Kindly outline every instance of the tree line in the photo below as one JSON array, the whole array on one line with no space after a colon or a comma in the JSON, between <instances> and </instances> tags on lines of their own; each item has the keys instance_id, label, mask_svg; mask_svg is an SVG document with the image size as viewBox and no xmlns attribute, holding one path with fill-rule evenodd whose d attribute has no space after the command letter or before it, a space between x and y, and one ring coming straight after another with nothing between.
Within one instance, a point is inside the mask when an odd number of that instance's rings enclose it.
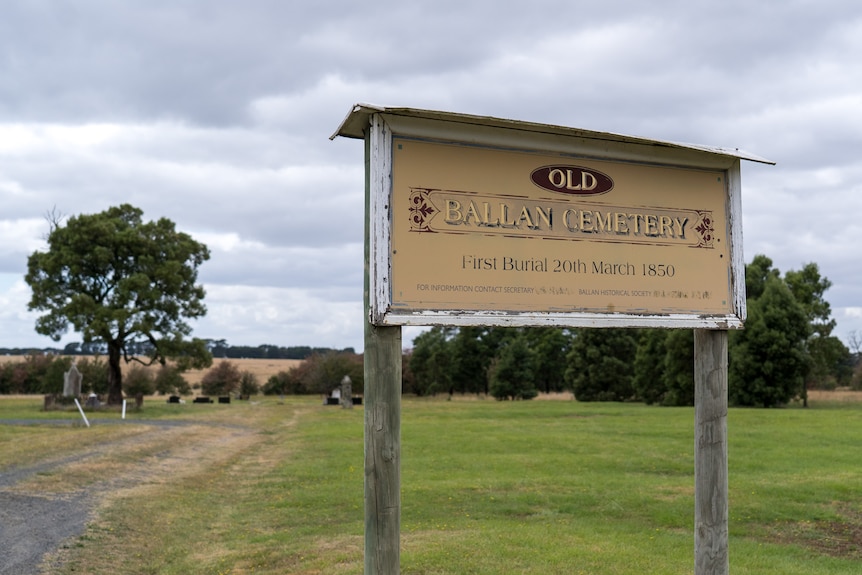
<instances>
[{"instance_id":1,"label":"tree line","mask_svg":"<svg viewBox=\"0 0 862 575\"><path fill-rule=\"evenodd\" d=\"M247 396L258 394L328 394L339 386L344 376L350 376L354 394L362 394L364 385L363 357L352 352L328 350L322 353L312 353L297 367L270 376L267 381L261 382L255 374L228 360L219 362L204 372L200 384L190 385L180 368L172 364L154 366L132 365L123 376L123 392L125 396L146 395L191 395L198 389L202 395L221 396L236 394ZM25 356L19 361L12 361L0 364L0 394L61 394L64 384L64 375L74 364L82 376L82 394L108 395L109 389L109 367L103 355L80 357L39 353Z\"/></svg>"},{"instance_id":2,"label":"tree line","mask_svg":"<svg viewBox=\"0 0 862 575\"><path fill-rule=\"evenodd\" d=\"M559 328L435 327L415 338L413 349L403 352L402 392L421 396L439 394L479 394L504 399L531 399L541 392L571 392L579 401L635 401L663 405L694 405L694 358L693 331L681 329L569 329ZM748 315L744 330L732 330L729 335L728 394L732 405L774 407L798 398L805 403L808 390L849 386L862 389L862 339L851 333L852 353L832 332L835 325L825 293L832 284L813 263L782 275L767 256L758 255L745 267ZM329 394L348 375L356 394L364 392L363 356L350 350L299 348L280 349L311 351L300 366L274 374L264 383L228 362L221 362L206 373L200 386L203 394ZM39 354L0 368L0 393L58 393L62 388L62 374L69 369L73 358ZM154 369L133 368L124 380L124 393L188 393L192 392L177 368L167 365ZM107 365L98 357L77 359L87 391L101 392L108 388ZM215 356L228 347L223 340L207 341ZM258 346L271 358L275 346Z\"/></svg>"},{"instance_id":3,"label":"tree line","mask_svg":"<svg viewBox=\"0 0 862 575\"><path fill-rule=\"evenodd\" d=\"M569 329L557 328L435 327L417 337L404 363L404 390L420 395L466 393L488 394L499 399L530 399L539 393L571 391L579 401L636 401L664 405L694 405L694 353L693 330L635 329ZM854 385L860 387L862 379L853 372L859 361L859 348L852 353L832 332L836 324L824 295L832 283L821 275L815 262L782 275L766 255L758 255L745 267L748 315L744 330L733 330L729 335L728 394L732 405L774 407L798 398L807 403L807 389Z\"/></svg>"},{"instance_id":4,"label":"tree line","mask_svg":"<svg viewBox=\"0 0 862 575\"><path fill-rule=\"evenodd\" d=\"M321 355L331 353L355 353L353 348L336 349L327 347L293 346L286 347L267 344L255 346L242 346L230 345L223 339L219 340L203 339L214 358L224 358L239 359L243 358L254 359L289 359L304 360L314 355Z\"/></svg>"},{"instance_id":5,"label":"tree line","mask_svg":"<svg viewBox=\"0 0 862 575\"><path fill-rule=\"evenodd\" d=\"M353 348L338 349L323 347L299 346L281 346L266 344L255 346L240 346L228 344L225 339L216 340L212 339L202 339L205 345L214 358L241 359L289 359L304 360L316 354L324 354L332 352L343 353L355 353ZM39 354L74 356L101 356L107 354L107 345L101 341L71 342L61 348L48 347L40 348L0 348L0 355L24 356ZM153 351L151 345L147 342L128 342L128 351L130 355L148 356Z\"/></svg>"},{"instance_id":6,"label":"tree line","mask_svg":"<svg viewBox=\"0 0 862 575\"><path fill-rule=\"evenodd\" d=\"M68 344L61 352L68 358L61 361L31 357L17 365L1 369L0 392L50 392L74 355L95 356L92 369L107 373L108 403L119 404L124 393L153 374L166 388L183 389L175 376L185 370L210 368L213 358L284 358L305 360L300 368L272 376L262 389L280 393L325 393L338 385L344 375L352 374L355 389L362 389L361 358L350 349L339 351L307 347L229 346L225 340L192 339L189 321L205 314L203 287L197 283L197 268L210 257L208 249L163 218L145 223L140 209L124 204L98 214L73 216L64 223L58 214L49 214L48 250L31 253L25 278L33 293L27 308L44 313L36 320L36 331L57 341L72 327L85 342ZM509 328L467 327L459 329L436 327L418 337L403 361L403 391L420 395L440 393L481 393L504 399L528 399L540 392L571 391L578 400L641 401L666 405L690 405L693 400L693 332L680 330ZM782 275L769 258L758 254L746 268L748 315L745 329L729 333L729 399L733 404L775 406L799 397L805 402L809 388L854 384L853 369L858 363L859 345L853 355L832 332L836 324L824 295L831 284L813 263ZM158 368L132 380L123 383L121 360ZM93 374L94 389L102 381Z\"/></svg>"}]
</instances>

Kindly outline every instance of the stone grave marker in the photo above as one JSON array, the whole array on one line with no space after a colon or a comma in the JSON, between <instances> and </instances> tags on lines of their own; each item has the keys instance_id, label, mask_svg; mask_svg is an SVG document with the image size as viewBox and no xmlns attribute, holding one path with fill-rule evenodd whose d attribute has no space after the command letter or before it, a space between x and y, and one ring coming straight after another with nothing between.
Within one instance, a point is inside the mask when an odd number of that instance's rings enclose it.
<instances>
[{"instance_id":1,"label":"stone grave marker","mask_svg":"<svg viewBox=\"0 0 862 575\"><path fill-rule=\"evenodd\" d=\"M78 397L81 393L82 374L77 369L76 364L72 364L70 370L64 373L64 382L63 397Z\"/></svg>"},{"instance_id":2,"label":"stone grave marker","mask_svg":"<svg viewBox=\"0 0 862 575\"><path fill-rule=\"evenodd\" d=\"M349 376L345 375L341 382L341 404L342 408L352 409L353 405L352 394L352 382Z\"/></svg>"}]
</instances>

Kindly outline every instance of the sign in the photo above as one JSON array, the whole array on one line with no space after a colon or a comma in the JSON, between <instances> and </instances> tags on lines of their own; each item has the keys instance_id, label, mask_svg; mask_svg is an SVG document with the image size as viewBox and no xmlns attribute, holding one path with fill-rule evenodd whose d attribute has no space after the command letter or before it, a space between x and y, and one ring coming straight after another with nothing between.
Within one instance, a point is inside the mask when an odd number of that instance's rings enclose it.
<instances>
[{"instance_id":1,"label":"sign","mask_svg":"<svg viewBox=\"0 0 862 575\"><path fill-rule=\"evenodd\" d=\"M365 340L366 417L365 424L365 573L400 573L400 519L401 325L541 325L587 327L678 327L695 328L695 574L727 573L727 329L741 327L745 317L744 269L741 238L740 159L773 163L743 152L569 128L442 112L356 105L334 135L365 139L366 153Z\"/></svg>"},{"instance_id":2,"label":"sign","mask_svg":"<svg viewBox=\"0 0 862 575\"><path fill-rule=\"evenodd\" d=\"M740 152L573 129L411 109L373 109L357 106L336 135L369 135L371 322L377 325L523 325L720 328L741 328L745 316L744 267L741 251L739 158L767 161Z\"/></svg>"},{"instance_id":3,"label":"sign","mask_svg":"<svg viewBox=\"0 0 862 575\"><path fill-rule=\"evenodd\" d=\"M732 314L725 173L721 171L681 169L541 155L454 144L435 143L395 137L393 149L392 238L392 308L396 310L458 310L654 314Z\"/></svg>"}]
</instances>

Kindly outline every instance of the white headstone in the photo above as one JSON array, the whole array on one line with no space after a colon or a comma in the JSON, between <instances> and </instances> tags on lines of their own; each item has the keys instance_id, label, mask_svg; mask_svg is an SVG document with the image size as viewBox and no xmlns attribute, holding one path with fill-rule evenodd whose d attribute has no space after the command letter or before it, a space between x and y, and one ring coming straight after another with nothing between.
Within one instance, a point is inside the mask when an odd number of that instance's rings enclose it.
<instances>
[{"instance_id":1,"label":"white headstone","mask_svg":"<svg viewBox=\"0 0 862 575\"><path fill-rule=\"evenodd\" d=\"M63 397L78 397L81 393L82 374L77 369L76 365L72 364L70 370L64 373L64 382Z\"/></svg>"}]
</instances>

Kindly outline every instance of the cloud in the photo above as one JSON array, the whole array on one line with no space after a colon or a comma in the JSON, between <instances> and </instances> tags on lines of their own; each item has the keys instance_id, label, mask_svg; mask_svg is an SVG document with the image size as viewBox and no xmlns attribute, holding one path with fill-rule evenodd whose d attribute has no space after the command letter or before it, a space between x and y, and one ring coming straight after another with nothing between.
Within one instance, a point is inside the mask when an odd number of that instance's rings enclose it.
<instances>
[{"instance_id":1,"label":"cloud","mask_svg":"<svg viewBox=\"0 0 862 575\"><path fill-rule=\"evenodd\" d=\"M29 218L16 220L0 220L0 274L20 272L22 278L26 269L26 257L38 249L44 249L43 234L47 233L47 223L45 219ZM2 183L0 183L0 189L2 189Z\"/></svg>"},{"instance_id":2,"label":"cloud","mask_svg":"<svg viewBox=\"0 0 862 575\"><path fill-rule=\"evenodd\" d=\"M619 0L588 4L549 0L501 6L489 0L381 1L369 5L343 0L314 2L187 0L108 5L97 0L72 3L10 2L0 22L0 273L23 278L27 255L41 246L48 227L43 215L54 208L65 214L94 213L125 201L142 208L146 218L166 217L212 248L212 257L200 270L212 316L200 324L212 337L271 343L327 345L325 339L361 347L361 260L364 214L363 143L330 136L354 102L446 110L744 149L779 162L776 166L743 165L743 221L746 258L765 252L784 272L814 260L834 285L827 294L843 332L862 300L862 272L857 268L862 165L856 154L862 143L862 59L862 7L843 0L783 3L730 0L722 5L674 0L647 3ZM7 314L6 332L32 332L32 320ZM0 295L10 307L28 299L10 287Z\"/></svg>"},{"instance_id":3,"label":"cloud","mask_svg":"<svg viewBox=\"0 0 862 575\"><path fill-rule=\"evenodd\" d=\"M92 213L125 201L141 207L149 217L165 216L197 229L214 230L238 227L249 237L285 244L311 242L315 245L361 239L361 212L364 201L362 164L335 165L307 155L305 148L276 133L257 133L242 129L203 129L171 124L147 125L43 125L0 127L0 139L21 142L0 152L0 172L7 178L0 185L6 193L6 215L32 214L34 206L42 212L55 205L63 214ZM320 133L321 143L329 141Z\"/></svg>"},{"instance_id":4,"label":"cloud","mask_svg":"<svg viewBox=\"0 0 862 575\"><path fill-rule=\"evenodd\" d=\"M195 323L195 337L216 339L227 338L230 345L258 345L266 343L277 345L304 345L335 348L356 347L362 340L362 309L361 298L344 299L343 295L326 288L308 289L242 286L217 286L208 286L206 302L208 309L207 316Z\"/></svg>"},{"instance_id":5,"label":"cloud","mask_svg":"<svg viewBox=\"0 0 862 575\"><path fill-rule=\"evenodd\" d=\"M363 247L361 243L343 244L332 246L321 245L316 247L266 245L259 242L245 240L235 233L217 234L196 234L196 239L206 244L211 250L211 259L201 267L201 280L208 284L230 285L239 282L248 286L292 287L311 288L322 286L338 289L353 289L351 297L355 298L362 288L363 274Z\"/></svg>"},{"instance_id":6,"label":"cloud","mask_svg":"<svg viewBox=\"0 0 862 575\"><path fill-rule=\"evenodd\" d=\"M15 274L0 273L0 323L5 327L0 332L0 347L13 348L35 345L47 347L55 345L49 338L40 336L35 333L35 322L38 314L27 311L27 305L30 299L31 293L22 276Z\"/></svg>"}]
</instances>

